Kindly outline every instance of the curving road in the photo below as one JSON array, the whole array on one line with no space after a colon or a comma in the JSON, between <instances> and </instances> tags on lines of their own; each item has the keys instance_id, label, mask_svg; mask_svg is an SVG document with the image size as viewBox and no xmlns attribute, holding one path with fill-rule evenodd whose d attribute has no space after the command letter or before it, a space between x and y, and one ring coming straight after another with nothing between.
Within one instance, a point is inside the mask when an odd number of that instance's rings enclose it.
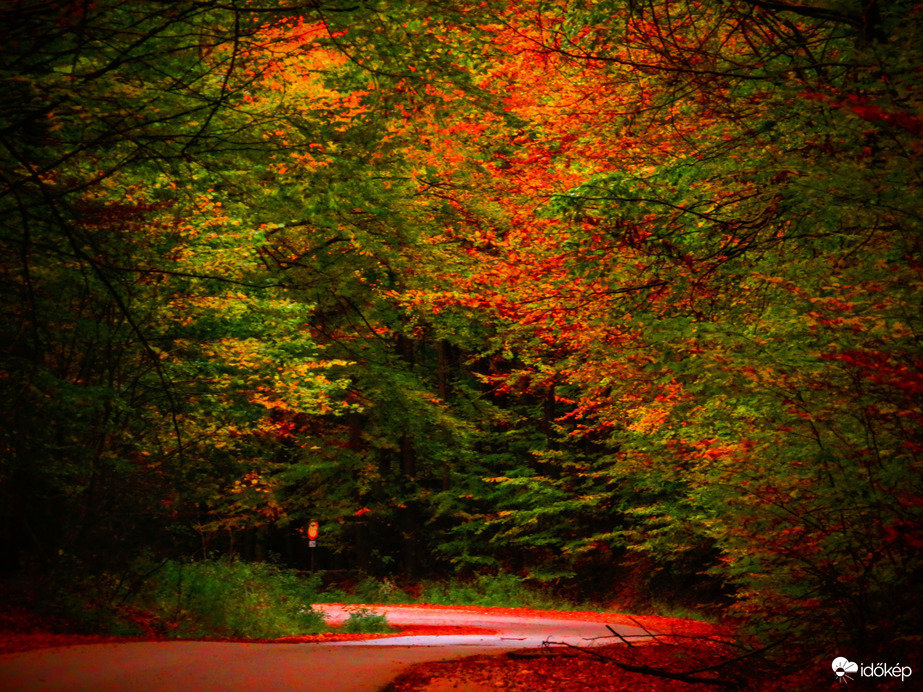
<instances>
[{"instance_id":1,"label":"curving road","mask_svg":"<svg viewBox=\"0 0 923 692\"><path fill-rule=\"evenodd\" d=\"M0 657L0 690L22 692L233 692L237 691L372 692L379 690L405 669L417 663L536 646L549 639L585 646L613 642L603 623L555 617L553 611L542 617L486 614L448 608L427 608L372 606L375 612L385 614L390 622L397 625L413 624L470 626L496 630L496 635L413 636L346 642L290 644L200 642L150 642L85 645L35 650ZM313 607L324 612L331 625L346 619L350 607L320 604ZM644 636L640 629L627 626L613 627L624 636Z\"/></svg>"}]
</instances>

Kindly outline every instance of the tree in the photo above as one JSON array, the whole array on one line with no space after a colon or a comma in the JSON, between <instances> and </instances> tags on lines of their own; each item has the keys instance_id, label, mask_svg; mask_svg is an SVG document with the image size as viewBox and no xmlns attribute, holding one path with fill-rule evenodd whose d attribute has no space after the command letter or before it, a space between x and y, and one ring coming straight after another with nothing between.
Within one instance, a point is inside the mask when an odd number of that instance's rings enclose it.
<instances>
[{"instance_id":1,"label":"tree","mask_svg":"<svg viewBox=\"0 0 923 692\"><path fill-rule=\"evenodd\" d=\"M337 383L321 374L339 365L318 360L314 342L297 321L299 308L273 291L276 282L255 263L261 223L273 220L250 203L267 182L250 173L272 162L273 115L246 107L248 92L271 72L273 48L292 50L264 33L263 24L279 10L256 12L208 2L126 4L22 2L4 9L3 84L12 96L2 110L3 316L3 469L5 555L21 551L48 563L75 556L98 567L130 559L138 544L162 545L185 540L170 529L191 525L211 494L234 478L242 454L264 456L266 400L294 400L303 411L332 411Z\"/></svg>"},{"instance_id":2,"label":"tree","mask_svg":"<svg viewBox=\"0 0 923 692\"><path fill-rule=\"evenodd\" d=\"M458 245L441 289L414 292L407 297L441 315L475 314L495 332L483 354L504 353L512 369L486 379L504 392L547 393L565 401L555 420L559 448L534 449L529 468L494 478L507 492L503 508L477 517L501 528L494 542L542 545L560 514L597 516L605 522L553 540L576 554L601 543L649 554L676 567L676 556L696 555L697 564L736 589L740 612L776 633L787 630L806 642L827 638L869 656L883 626L909 633L916 608L893 588L920 571L913 555L919 542L919 417L912 399L919 370L915 301L919 291L919 113L911 95L918 91L910 3L864 14L774 3L617 3L537 4L500 15L498 72L514 84L506 106L527 124L515 133L490 128L478 136L485 152L508 138L494 165L464 169L475 179L455 201L466 221L449 238ZM601 445L586 463L575 462L574 440ZM567 153L588 152L576 162Z\"/></svg>"},{"instance_id":3,"label":"tree","mask_svg":"<svg viewBox=\"0 0 923 692\"><path fill-rule=\"evenodd\" d=\"M18 98L3 106L3 328L4 448L5 535L52 563L60 549L91 557L104 534L157 546L198 531L205 551L237 532L291 530L322 513L357 566L368 569L505 568L548 580L580 582L638 559L674 577L674 590L708 578L735 598L734 611L765 632L860 658L913 637L919 609L907 587L920 575L920 377L919 56L916 4L650 1L307 4L249 8L194 1L142 7L26 4L1 16L12 38L1 50L5 83ZM43 498L31 509L13 497Z\"/></svg>"}]
</instances>

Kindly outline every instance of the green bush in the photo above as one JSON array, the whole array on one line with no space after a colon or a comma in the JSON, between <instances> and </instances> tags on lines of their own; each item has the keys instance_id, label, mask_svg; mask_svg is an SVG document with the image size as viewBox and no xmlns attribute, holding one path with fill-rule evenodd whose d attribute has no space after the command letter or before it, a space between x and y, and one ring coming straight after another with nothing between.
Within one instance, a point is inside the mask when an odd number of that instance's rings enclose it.
<instances>
[{"instance_id":1,"label":"green bush","mask_svg":"<svg viewBox=\"0 0 923 692\"><path fill-rule=\"evenodd\" d=\"M341 631L349 633L390 633L398 630L388 625L385 616L366 608L360 608L351 612L348 618L342 626Z\"/></svg>"},{"instance_id":2,"label":"green bush","mask_svg":"<svg viewBox=\"0 0 923 692\"><path fill-rule=\"evenodd\" d=\"M386 578L379 580L370 577L366 577L357 584L350 599L360 603L393 604L404 604L413 602L413 598L390 579Z\"/></svg>"},{"instance_id":3,"label":"green bush","mask_svg":"<svg viewBox=\"0 0 923 692\"><path fill-rule=\"evenodd\" d=\"M322 592L318 598L325 601L361 604L396 604L427 603L443 605L467 605L509 607L520 607L551 610L572 609L597 609L597 606L584 604L578 605L554 595L549 591L530 584L525 579L509 573L502 573L495 575L480 575L468 580L426 581L415 589L404 590L388 578L379 580L367 576L347 590L336 589Z\"/></svg>"},{"instance_id":4,"label":"green bush","mask_svg":"<svg viewBox=\"0 0 923 692\"><path fill-rule=\"evenodd\" d=\"M508 573L502 573L495 575L480 575L469 581L429 582L424 584L423 591L419 600L429 603L449 605L466 605L533 608L538 609L559 609L572 607L572 604L562 602L541 590L526 584L524 579Z\"/></svg>"},{"instance_id":5,"label":"green bush","mask_svg":"<svg viewBox=\"0 0 923 692\"><path fill-rule=\"evenodd\" d=\"M170 561L156 574L140 599L142 606L164 620L168 634L181 638L224 636L247 638L270 638L317 633L326 629L322 615L311 609L311 603L317 600L319 579L315 577L305 578L292 571L264 563L209 561L183 563Z\"/></svg>"}]
</instances>

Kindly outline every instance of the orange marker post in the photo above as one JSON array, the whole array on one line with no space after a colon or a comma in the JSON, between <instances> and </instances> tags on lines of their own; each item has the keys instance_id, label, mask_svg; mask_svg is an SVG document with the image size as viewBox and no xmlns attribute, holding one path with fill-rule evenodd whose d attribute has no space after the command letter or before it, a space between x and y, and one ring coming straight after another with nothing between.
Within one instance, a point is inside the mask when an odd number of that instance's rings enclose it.
<instances>
[{"instance_id":1,"label":"orange marker post","mask_svg":"<svg viewBox=\"0 0 923 692\"><path fill-rule=\"evenodd\" d=\"M310 566L312 575L314 571L314 549L316 546L316 540L319 534L319 525L317 521L310 521L307 531L307 536L309 540L310 556Z\"/></svg>"}]
</instances>

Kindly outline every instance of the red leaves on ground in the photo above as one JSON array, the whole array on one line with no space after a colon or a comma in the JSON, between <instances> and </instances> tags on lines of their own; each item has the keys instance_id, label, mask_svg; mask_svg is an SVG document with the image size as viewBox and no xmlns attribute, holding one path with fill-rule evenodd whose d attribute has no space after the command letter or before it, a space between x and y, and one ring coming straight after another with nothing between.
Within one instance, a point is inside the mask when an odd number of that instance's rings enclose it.
<instances>
[{"instance_id":1,"label":"red leaves on ground","mask_svg":"<svg viewBox=\"0 0 923 692\"><path fill-rule=\"evenodd\" d=\"M38 615L25 608L12 606L0 607L0 655L33 649L82 644L107 643L117 641L138 641L148 639L144 637L130 638L104 635L90 635L68 633L69 624L64 621L53 617Z\"/></svg>"},{"instance_id":2,"label":"red leaves on ground","mask_svg":"<svg viewBox=\"0 0 923 692\"><path fill-rule=\"evenodd\" d=\"M440 692L454 690L469 692L490 692L496 690L515 692L553 691L559 692L659 692L718 690L725 688L715 685L691 683L621 670L613 662L603 661L573 650L555 649L551 650L526 650L499 656L477 656L459 660L428 663L417 666L398 677L387 689L391 692ZM685 671L718 663L728 658L728 651L717 652L713 646L692 643L681 645L664 644L630 648L620 645L599 648L599 652L625 664L672 671ZM768 692L785 689L826 689L836 683L826 664L794 675L757 674L743 665L725 672L725 676L740 684L739 688L754 692Z\"/></svg>"},{"instance_id":3,"label":"red leaves on ground","mask_svg":"<svg viewBox=\"0 0 923 692\"><path fill-rule=\"evenodd\" d=\"M719 664L740 655L741 651L732 645L732 633L729 628L702 622L656 616L632 616L609 613L553 612L554 618L570 618L612 624L636 625L665 636L659 637L657 643L629 646L620 643L594 648L595 652L613 660L602 660L586 651L567 647L521 650L498 656L476 656L463 659L421 664L399 676L389 688L390 692L438 692L455 689L470 692L486 692L500 689L512 692L534 692L534 690L620 692L721 689L653 675L623 670L617 664L681 673ZM750 660L715 672L703 672L696 675L742 683L749 690L780 689L771 685L763 687L762 677ZM498 613L515 610L516 615L550 617L549 612L494 608L471 608L479 611ZM766 683L779 684L777 679Z\"/></svg>"}]
</instances>

